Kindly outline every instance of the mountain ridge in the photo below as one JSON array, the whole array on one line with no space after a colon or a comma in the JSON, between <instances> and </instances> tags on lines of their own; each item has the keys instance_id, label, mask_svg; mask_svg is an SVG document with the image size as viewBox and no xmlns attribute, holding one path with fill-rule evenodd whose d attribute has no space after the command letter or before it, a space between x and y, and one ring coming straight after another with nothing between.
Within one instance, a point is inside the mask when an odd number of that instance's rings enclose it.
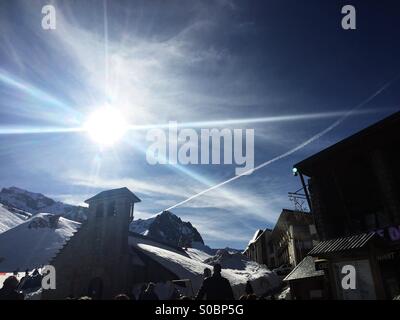
<instances>
[{"instance_id":1,"label":"mountain ridge","mask_svg":"<svg viewBox=\"0 0 400 320\"><path fill-rule=\"evenodd\" d=\"M169 211L163 211L162 213L148 219L139 219L132 222L130 227L130 231L161 241L168 243L175 246L186 247L191 247L194 242L204 245L204 240L196 228L189 222L184 222L176 215Z\"/></svg>"},{"instance_id":2,"label":"mountain ridge","mask_svg":"<svg viewBox=\"0 0 400 320\"><path fill-rule=\"evenodd\" d=\"M85 207L68 204L58 201L56 201L40 193L36 193L13 186L8 188L2 188L0 192L0 203L10 208L27 212L33 215L44 212L48 213L59 214L64 217L73 221L82 222L86 220L88 209Z\"/></svg>"}]
</instances>

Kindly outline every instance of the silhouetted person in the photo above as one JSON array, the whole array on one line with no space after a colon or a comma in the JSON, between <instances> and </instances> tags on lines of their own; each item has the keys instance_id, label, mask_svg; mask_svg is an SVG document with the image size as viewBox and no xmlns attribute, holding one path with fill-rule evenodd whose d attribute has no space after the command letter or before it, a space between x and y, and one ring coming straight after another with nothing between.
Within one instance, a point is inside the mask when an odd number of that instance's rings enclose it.
<instances>
[{"instance_id":1,"label":"silhouetted person","mask_svg":"<svg viewBox=\"0 0 400 320\"><path fill-rule=\"evenodd\" d=\"M35 269L32 275L29 280L29 288L40 288L42 284L42 280L43 276L40 273L38 269Z\"/></svg>"},{"instance_id":2,"label":"silhouetted person","mask_svg":"<svg viewBox=\"0 0 400 320\"><path fill-rule=\"evenodd\" d=\"M23 276L19 282L19 284L18 289L21 290L25 289L25 285L26 283L30 278L29 274L29 270L27 268L25 271L25 275Z\"/></svg>"},{"instance_id":3,"label":"silhouetted person","mask_svg":"<svg viewBox=\"0 0 400 320\"><path fill-rule=\"evenodd\" d=\"M245 289L246 294L249 295L254 294L254 291L252 286L250 282L251 281L247 281Z\"/></svg>"},{"instance_id":4,"label":"silhouetted person","mask_svg":"<svg viewBox=\"0 0 400 320\"><path fill-rule=\"evenodd\" d=\"M146 290L145 291L142 297L142 300L159 300L159 298L155 292L154 290L155 288L155 284L153 283L149 283Z\"/></svg>"},{"instance_id":5,"label":"silhouetted person","mask_svg":"<svg viewBox=\"0 0 400 320\"><path fill-rule=\"evenodd\" d=\"M2 289L0 289L0 300L23 300L25 296L21 293L17 291L17 290L19 283L18 279L14 276L10 276L4 281Z\"/></svg>"},{"instance_id":6,"label":"silhouetted person","mask_svg":"<svg viewBox=\"0 0 400 320\"><path fill-rule=\"evenodd\" d=\"M205 268L203 272L203 275L204 279L205 279L212 276L211 270L209 268Z\"/></svg>"},{"instance_id":7,"label":"silhouetted person","mask_svg":"<svg viewBox=\"0 0 400 320\"><path fill-rule=\"evenodd\" d=\"M228 280L221 275L221 265L217 263L214 267L214 272L212 276L205 279L196 297L196 300L202 300L205 296L206 300L234 300L233 292L230 284Z\"/></svg>"}]
</instances>

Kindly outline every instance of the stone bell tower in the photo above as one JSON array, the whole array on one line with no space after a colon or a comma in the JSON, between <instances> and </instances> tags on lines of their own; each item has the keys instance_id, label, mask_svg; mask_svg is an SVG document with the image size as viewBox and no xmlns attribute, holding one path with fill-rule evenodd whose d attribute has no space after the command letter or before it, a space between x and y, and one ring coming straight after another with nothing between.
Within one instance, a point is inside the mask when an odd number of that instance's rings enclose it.
<instances>
[{"instance_id":1,"label":"stone bell tower","mask_svg":"<svg viewBox=\"0 0 400 320\"><path fill-rule=\"evenodd\" d=\"M113 295L121 292L121 290L129 281L128 277L130 272L126 269L129 267L129 248L128 244L129 224L133 220L134 204L141 200L128 189L122 188L104 191L85 201L89 206L89 211L87 223L87 228L90 235L88 244L91 249L91 260L94 280L97 276L102 279L102 290L106 296Z\"/></svg>"},{"instance_id":2,"label":"stone bell tower","mask_svg":"<svg viewBox=\"0 0 400 320\"><path fill-rule=\"evenodd\" d=\"M129 225L133 218L134 204L141 201L131 191L125 188L104 191L85 201L89 206L88 218L77 231L66 243L49 263L55 267L57 278L57 288L53 290L43 290L42 299L63 299L68 296L79 297L88 295L95 299L112 299L117 293L130 293L131 287L132 269L130 263L130 255L128 241Z\"/></svg>"}]
</instances>

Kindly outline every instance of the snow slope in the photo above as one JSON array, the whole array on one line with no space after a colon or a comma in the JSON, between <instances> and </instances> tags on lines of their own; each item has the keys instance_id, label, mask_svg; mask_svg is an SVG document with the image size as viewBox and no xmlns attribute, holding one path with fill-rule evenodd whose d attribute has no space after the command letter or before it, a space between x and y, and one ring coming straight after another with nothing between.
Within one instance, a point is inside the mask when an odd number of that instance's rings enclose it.
<instances>
[{"instance_id":1,"label":"snow slope","mask_svg":"<svg viewBox=\"0 0 400 320\"><path fill-rule=\"evenodd\" d=\"M2 204L0 204L0 234L20 224L26 220L29 216L29 214L14 210L11 209Z\"/></svg>"},{"instance_id":2,"label":"snow slope","mask_svg":"<svg viewBox=\"0 0 400 320\"><path fill-rule=\"evenodd\" d=\"M0 234L0 272L11 272L18 269L21 271L27 269L31 270L47 263L73 234L79 228L80 223L68 220L60 216L57 222L57 216L45 213L40 213L14 227Z\"/></svg>"},{"instance_id":3,"label":"snow slope","mask_svg":"<svg viewBox=\"0 0 400 320\"><path fill-rule=\"evenodd\" d=\"M211 258L213 256L208 253L198 249L192 248L188 248L185 250L191 259L192 259L203 262L207 259Z\"/></svg>"},{"instance_id":4,"label":"snow slope","mask_svg":"<svg viewBox=\"0 0 400 320\"><path fill-rule=\"evenodd\" d=\"M203 280L203 272L206 267L212 269L212 265L200 261L201 257L197 249L187 249L186 254L173 249L150 240L131 236L129 239L129 243L172 272L180 279L190 279L193 287L194 292L197 292L201 285ZM256 263L247 261L241 262L244 257L237 255L231 258L238 261L232 264L242 269L224 268L221 274L230 281L236 298L239 298L244 292L246 282L250 281L256 294L262 294L269 290L280 286L280 281L276 275L265 267ZM223 257L218 260L222 263L230 253L226 251ZM205 257L208 254L203 253Z\"/></svg>"}]
</instances>

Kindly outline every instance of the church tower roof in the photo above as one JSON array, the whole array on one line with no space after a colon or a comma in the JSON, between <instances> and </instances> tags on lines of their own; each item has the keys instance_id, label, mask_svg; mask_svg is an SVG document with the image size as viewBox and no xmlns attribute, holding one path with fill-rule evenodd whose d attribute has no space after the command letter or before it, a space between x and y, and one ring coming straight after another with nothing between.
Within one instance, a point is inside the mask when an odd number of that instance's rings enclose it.
<instances>
[{"instance_id":1,"label":"church tower roof","mask_svg":"<svg viewBox=\"0 0 400 320\"><path fill-rule=\"evenodd\" d=\"M90 204L90 202L96 201L98 200L112 198L122 196L130 198L134 203L142 201L138 198L138 197L127 188L123 186L123 188L114 189L103 191L92 197L84 201L89 204Z\"/></svg>"}]
</instances>

